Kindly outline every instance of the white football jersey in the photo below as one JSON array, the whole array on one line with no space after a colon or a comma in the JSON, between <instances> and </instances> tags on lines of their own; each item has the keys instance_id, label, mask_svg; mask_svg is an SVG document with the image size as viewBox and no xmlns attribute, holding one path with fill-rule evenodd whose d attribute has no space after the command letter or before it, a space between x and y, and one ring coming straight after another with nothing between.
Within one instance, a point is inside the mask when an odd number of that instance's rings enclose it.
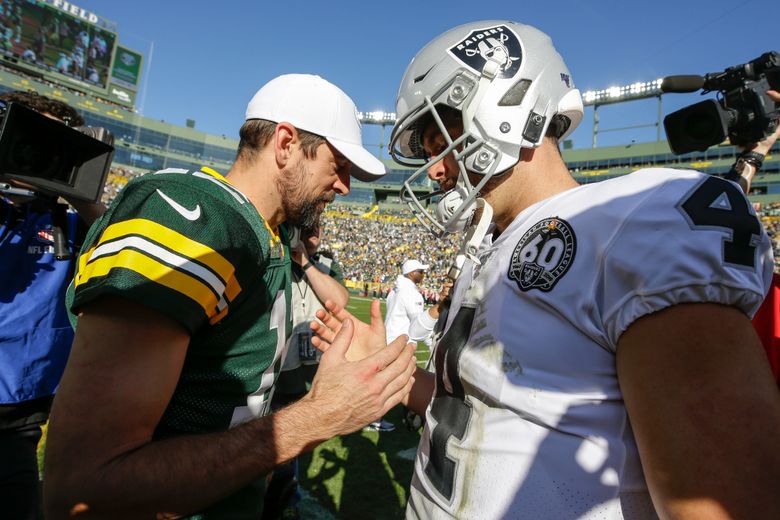
<instances>
[{"instance_id":1,"label":"white football jersey","mask_svg":"<svg viewBox=\"0 0 780 520\"><path fill-rule=\"evenodd\" d=\"M596 184L583 185L527 207L497 239L486 238L479 252L481 265L467 264L455 286L447 328L435 351L436 388L417 455L407 518L432 519L655 518L618 383L615 358L618 339L634 319L682 302L713 302L734 306L752 317L768 289L773 268L770 241L737 184L696 172L653 168Z\"/></svg>"}]
</instances>

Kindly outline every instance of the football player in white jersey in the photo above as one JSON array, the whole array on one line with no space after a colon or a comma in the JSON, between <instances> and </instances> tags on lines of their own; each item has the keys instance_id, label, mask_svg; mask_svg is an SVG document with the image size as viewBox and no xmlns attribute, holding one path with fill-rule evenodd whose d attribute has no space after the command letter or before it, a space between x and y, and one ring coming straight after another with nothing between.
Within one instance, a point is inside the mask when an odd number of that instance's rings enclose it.
<instances>
[{"instance_id":1,"label":"football player in white jersey","mask_svg":"<svg viewBox=\"0 0 780 520\"><path fill-rule=\"evenodd\" d=\"M427 417L418 453L407 512L407 519L494 518L780 518L780 448L780 398L750 318L765 297L773 267L770 240L737 184L690 170L651 168L597 184L577 185L563 161L557 144L580 122L584 107L567 68L547 36L532 27L509 21L486 21L459 26L435 38L414 57L400 85L392 147L397 162L420 165L402 191L421 221L438 236L472 223L493 222L478 249L463 248L467 259L456 283L445 331L434 353L435 373L418 369L407 405ZM314 326L324 350L333 342L352 341L351 352L357 358L382 345L381 323L363 324L334 336L350 314L330 304L331 315L321 315L325 325ZM413 182L426 173L441 186L444 201L430 214L410 189Z\"/></svg>"}]
</instances>

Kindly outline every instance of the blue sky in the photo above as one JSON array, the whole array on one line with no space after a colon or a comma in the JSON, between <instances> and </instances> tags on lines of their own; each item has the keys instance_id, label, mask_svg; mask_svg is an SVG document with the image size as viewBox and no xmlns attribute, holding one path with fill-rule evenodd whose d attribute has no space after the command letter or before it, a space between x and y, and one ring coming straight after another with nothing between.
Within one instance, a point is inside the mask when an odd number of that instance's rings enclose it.
<instances>
[{"instance_id":1,"label":"blue sky","mask_svg":"<svg viewBox=\"0 0 780 520\"><path fill-rule=\"evenodd\" d=\"M569 67L580 91L650 80L673 74L704 74L750 60L769 50L780 50L777 3L766 0L658 0L644 3L627 0L560 0L553 2L458 0L447 2L426 0L364 1L184 1L139 0L119 2L82 0L75 4L117 23L120 42L148 54L142 110L145 116L182 125L189 118L196 120L196 129L236 138L248 100L261 85L278 74L294 72L314 72L339 85L355 100L359 110L393 110L398 83L409 61L422 46L438 34L458 24L483 19L511 19L530 24L548 33ZM600 129L652 124L657 120L657 101L651 100L602 107L599 111ZM599 134L599 145L655 140L656 129L647 128ZM582 125L573 136L576 149L591 146L592 111L588 108ZM697 94L663 96L663 113L701 100ZM380 140L379 128L364 127L364 142L375 143Z\"/></svg>"}]
</instances>

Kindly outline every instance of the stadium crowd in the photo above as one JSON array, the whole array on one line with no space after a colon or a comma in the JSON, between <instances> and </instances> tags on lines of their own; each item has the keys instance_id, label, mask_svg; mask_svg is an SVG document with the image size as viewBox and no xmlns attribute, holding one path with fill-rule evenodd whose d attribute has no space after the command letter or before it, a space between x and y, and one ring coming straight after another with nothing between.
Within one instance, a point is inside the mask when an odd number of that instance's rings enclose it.
<instances>
[{"instance_id":1,"label":"stadium crowd","mask_svg":"<svg viewBox=\"0 0 780 520\"><path fill-rule=\"evenodd\" d=\"M430 266L425 279L419 286L427 303L433 303L437 298L459 244L460 235L449 235L443 243L434 243L433 238L407 210L373 208L369 209L340 205L323 214L323 224L322 249L332 251L336 260L344 267L344 280L348 287L360 291L367 296L385 296L392 288L403 262L408 259L417 259Z\"/></svg>"},{"instance_id":2,"label":"stadium crowd","mask_svg":"<svg viewBox=\"0 0 780 520\"><path fill-rule=\"evenodd\" d=\"M778 271L778 262L780 259L780 203L770 203L763 206L759 206L756 208L758 213L767 232L772 239L773 243L775 260L776 265L775 270Z\"/></svg>"}]
</instances>

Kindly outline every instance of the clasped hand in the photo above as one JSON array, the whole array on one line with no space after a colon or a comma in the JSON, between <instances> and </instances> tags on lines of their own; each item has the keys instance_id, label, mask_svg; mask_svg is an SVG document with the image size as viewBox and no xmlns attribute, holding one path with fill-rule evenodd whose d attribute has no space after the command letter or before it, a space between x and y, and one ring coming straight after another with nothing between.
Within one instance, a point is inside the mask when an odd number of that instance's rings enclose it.
<instances>
[{"instance_id":1,"label":"clasped hand","mask_svg":"<svg viewBox=\"0 0 780 520\"><path fill-rule=\"evenodd\" d=\"M384 323L382 319L379 300L372 300L370 308L370 315L371 323L367 324L359 320L344 308L329 300L325 304L327 311L321 310L317 311L316 315L320 322L314 321L310 326L316 336L312 338L312 344L324 353L330 348L334 340L344 323L348 320L352 322L355 328L352 340L346 353L346 358L351 361L357 361L367 358L387 346ZM402 336L404 344L407 340L408 336Z\"/></svg>"},{"instance_id":2,"label":"clasped hand","mask_svg":"<svg viewBox=\"0 0 780 520\"><path fill-rule=\"evenodd\" d=\"M363 323L335 303L328 301L326 307L330 312L318 311L317 316L323 323L312 323L312 328L317 335L312 340L312 344L323 352L318 370L307 398L317 401L320 411L327 411L327 418L333 435L350 433L381 417L408 395L414 382L413 377L416 368L415 343L407 343L409 337L401 336L389 344L385 342L384 330L378 301L373 301L371 309L371 325Z\"/></svg>"}]
</instances>

